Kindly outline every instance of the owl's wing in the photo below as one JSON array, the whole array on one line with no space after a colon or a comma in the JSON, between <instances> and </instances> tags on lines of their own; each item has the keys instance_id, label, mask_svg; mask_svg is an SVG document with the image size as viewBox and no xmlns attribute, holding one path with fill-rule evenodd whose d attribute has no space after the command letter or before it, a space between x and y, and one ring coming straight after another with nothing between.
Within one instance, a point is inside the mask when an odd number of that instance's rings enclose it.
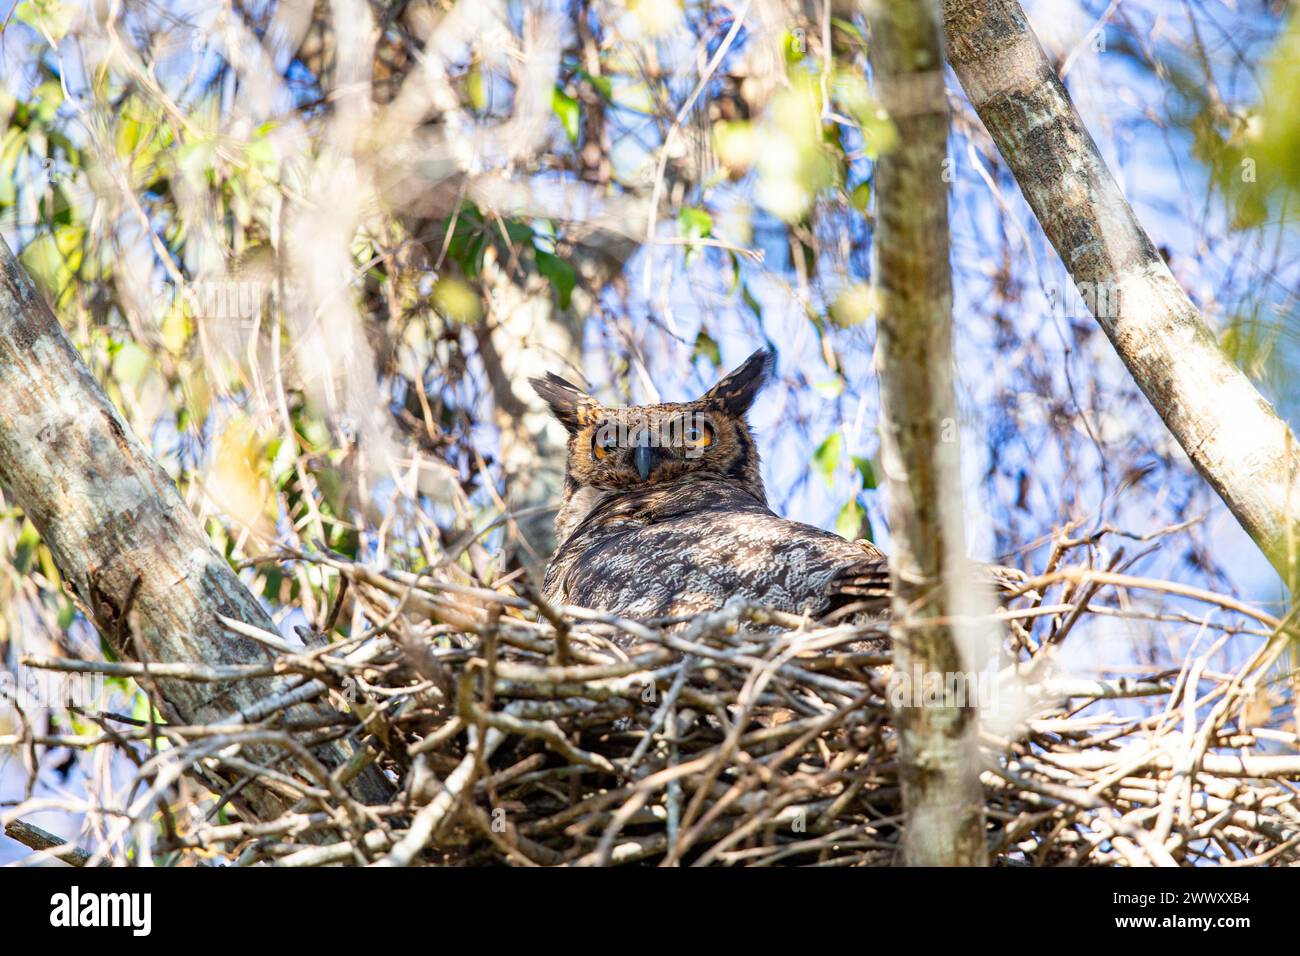
<instances>
[{"instance_id":1,"label":"owl's wing","mask_svg":"<svg viewBox=\"0 0 1300 956\"><path fill-rule=\"evenodd\" d=\"M892 593L888 560L869 540L850 541L823 529L779 517L748 492L723 481L697 481L627 493L598 505L560 547L547 569L544 593L553 603L578 605L642 619L684 616L723 606L728 599L738 596L775 608L832 622L888 613Z\"/></svg>"},{"instance_id":2,"label":"owl's wing","mask_svg":"<svg viewBox=\"0 0 1300 956\"><path fill-rule=\"evenodd\" d=\"M828 531L776 516L758 499L728 481L697 482L627 494L598 506L560 548L547 571L546 594L557 603L581 605L639 618L680 616L723 606L728 599L738 596L782 610L820 618L833 607L871 598L887 608L888 574L885 559L868 541L858 545Z\"/></svg>"},{"instance_id":3,"label":"owl's wing","mask_svg":"<svg viewBox=\"0 0 1300 956\"><path fill-rule=\"evenodd\" d=\"M828 623L852 617L860 613L881 614L889 609L892 596L890 574L887 557L869 540L861 539L853 543L864 553L861 558L842 567L827 585L828 608L822 619Z\"/></svg>"},{"instance_id":4,"label":"owl's wing","mask_svg":"<svg viewBox=\"0 0 1300 956\"><path fill-rule=\"evenodd\" d=\"M851 617L859 613L882 614L889 610L892 599L892 586L887 557L870 541L861 539L855 542L866 553L861 560L845 567L832 579L827 588L830 605L822 620L829 623ZM976 583L1004 596L1026 593L1024 584L1027 580L1025 573L1017 568L980 563L972 571ZM1029 591L1031 597L1037 593Z\"/></svg>"}]
</instances>

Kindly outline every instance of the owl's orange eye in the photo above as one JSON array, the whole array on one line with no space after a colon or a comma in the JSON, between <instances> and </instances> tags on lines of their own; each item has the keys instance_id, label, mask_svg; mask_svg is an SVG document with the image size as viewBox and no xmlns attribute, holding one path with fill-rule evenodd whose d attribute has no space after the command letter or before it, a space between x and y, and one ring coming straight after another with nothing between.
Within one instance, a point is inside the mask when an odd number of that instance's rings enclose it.
<instances>
[{"instance_id":1,"label":"owl's orange eye","mask_svg":"<svg viewBox=\"0 0 1300 956\"><path fill-rule=\"evenodd\" d=\"M714 439L712 428L705 422L687 424L683 432L683 439L686 446L692 448L707 448L713 443Z\"/></svg>"},{"instance_id":2,"label":"owl's orange eye","mask_svg":"<svg viewBox=\"0 0 1300 956\"><path fill-rule=\"evenodd\" d=\"M604 460L610 452L617 447L617 434L612 430L602 428L597 430L593 438L592 453L595 460Z\"/></svg>"}]
</instances>

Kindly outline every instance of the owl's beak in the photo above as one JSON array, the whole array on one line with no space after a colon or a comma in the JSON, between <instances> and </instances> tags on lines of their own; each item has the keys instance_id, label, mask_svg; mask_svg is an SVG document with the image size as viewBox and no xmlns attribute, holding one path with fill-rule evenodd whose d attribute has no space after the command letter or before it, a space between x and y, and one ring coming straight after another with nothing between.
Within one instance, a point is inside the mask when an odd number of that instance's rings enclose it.
<instances>
[{"instance_id":1,"label":"owl's beak","mask_svg":"<svg viewBox=\"0 0 1300 956\"><path fill-rule=\"evenodd\" d=\"M658 449L649 445L648 440L636 446L634 451L633 460L637 471L642 481L647 480L659 458Z\"/></svg>"}]
</instances>

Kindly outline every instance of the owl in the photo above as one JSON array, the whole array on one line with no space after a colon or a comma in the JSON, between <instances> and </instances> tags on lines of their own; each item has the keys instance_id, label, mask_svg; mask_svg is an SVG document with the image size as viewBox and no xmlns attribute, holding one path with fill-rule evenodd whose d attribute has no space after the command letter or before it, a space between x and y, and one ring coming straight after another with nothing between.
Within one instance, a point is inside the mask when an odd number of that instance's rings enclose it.
<instances>
[{"instance_id":1,"label":"owl","mask_svg":"<svg viewBox=\"0 0 1300 956\"><path fill-rule=\"evenodd\" d=\"M769 508L760 471L759 453L745 416L771 373L773 355L761 349L694 402L619 408L603 406L585 391L553 374L530 382L568 432L566 472L562 502L556 520L558 547L547 568L542 592L551 603L577 605L640 620L683 617L719 607L738 596L781 610L830 621L889 607L889 569L884 555L869 541L851 541L822 529L778 516Z\"/></svg>"}]
</instances>

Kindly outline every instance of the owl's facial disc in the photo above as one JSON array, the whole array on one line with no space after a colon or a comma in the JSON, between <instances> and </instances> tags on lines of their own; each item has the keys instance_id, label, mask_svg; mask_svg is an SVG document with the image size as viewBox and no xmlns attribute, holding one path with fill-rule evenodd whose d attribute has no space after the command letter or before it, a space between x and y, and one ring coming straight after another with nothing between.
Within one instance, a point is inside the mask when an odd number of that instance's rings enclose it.
<instances>
[{"instance_id":1,"label":"owl's facial disc","mask_svg":"<svg viewBox=\"0 0 1300 956\"><path fill-rule=\"evenodd\" d=\"M774 355L760 350L693 402L617 408L603 405L581 388L553 374L529 381L569 434L564 497L555 525L560 539L568 537L599 503L619 494L637 494L669 483L699 481L698 494L711 495L712 481L733 482L759 502L766 504L757 450L745 416L772 371Z\"/></svg>"}]
</instances>

